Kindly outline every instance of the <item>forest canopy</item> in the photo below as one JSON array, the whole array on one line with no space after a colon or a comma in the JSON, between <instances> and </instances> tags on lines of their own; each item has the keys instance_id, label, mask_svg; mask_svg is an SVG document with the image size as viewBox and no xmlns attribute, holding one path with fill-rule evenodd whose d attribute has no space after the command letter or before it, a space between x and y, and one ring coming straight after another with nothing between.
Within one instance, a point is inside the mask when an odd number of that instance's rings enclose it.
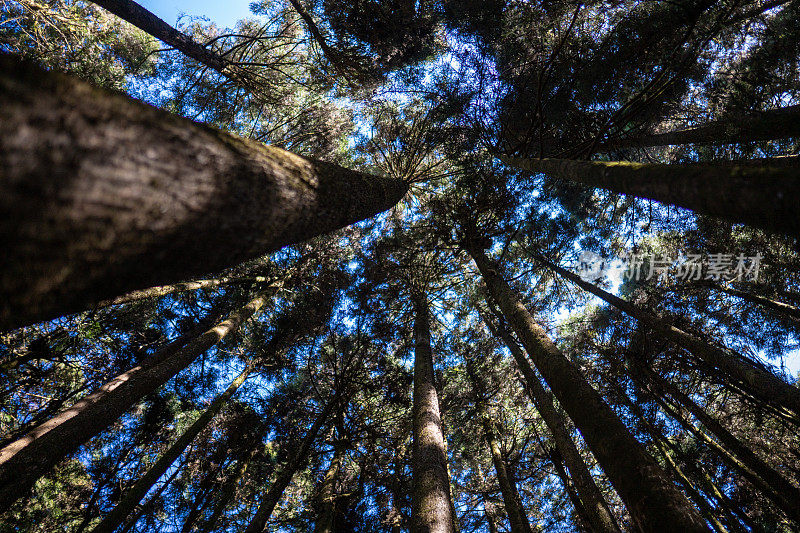
<instances>
[{"instance_id":1,"label":"forest canopy","mask_svg":"<svg viewBox=\"0 0 800 533\"><path fill-rule=\"evenodd\" d=\"M232 28L199 17L165 20L131 0L0 0L0 532L182 532L449 533L642 532L791 533L800 526L800 0L441 0L257 0Z\"/></svg>"}]
</instances>

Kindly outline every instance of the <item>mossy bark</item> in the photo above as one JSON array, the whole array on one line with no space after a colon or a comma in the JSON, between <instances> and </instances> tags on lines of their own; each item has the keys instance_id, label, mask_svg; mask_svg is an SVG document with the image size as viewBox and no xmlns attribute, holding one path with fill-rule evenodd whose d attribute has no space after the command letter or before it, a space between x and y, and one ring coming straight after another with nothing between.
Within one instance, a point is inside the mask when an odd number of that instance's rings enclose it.
<instances>
[{"instance_id":1,"label":"mossy bark","mask_svg":"<svg viewBox=\"0 0 800 533\"><path fill-rule=\"evenodd\" d=\"M430 333L429 310L426 295L418 294L414 299L415 319L414 323L415 351L413 404L412 499L411 533L455 533L446 451L439 406L438 394L435 384Z\"/></svg>"},{"instance_id":2,"label":"mossy bark","mask_svg":"<svg viewBox=\"0 0 800 533\"><path fill-rule=\"evenodd\" d=\"M119 94L98 89L71 77L47 71L7 55L0 56L0 213L0 329L13 328L83 310L130 291L194 279L373 216L395 205L409 189L404 182L365 174L261 144L168 113Z\"/></svg>"},{"instance_id":3,"label":"mossy bark","mask_svg":"<svg viewBox=\"0 0 800 533\"><path fill-rule=\"evenodd\" d=\"M490 294L517 335L537 368L562 406L583 436L587 444L626 506L637 529L643 532L707 532L708 528L703 519L682 493L675 487L655 460L634 437L610 407L588 382L577 367L564 356L525 307L519 297L499 274L496 267L480 248L471 247L469 251L482 275Z\"/></svg>"},{"instance_id":4,"label":"mossy bark","mask_svg":"<svg viewBox=\"0 0 800 533\"><path fill-rule=\"evenodd\" d=\"M586 185L686 208L700 214L712 216L800 238L800 214L797 209L797 199L800 195L800 169L788 167L775 168L744 165L682 165L648 164L620 161L588 161L557 159L526 159L500 155L499 159L507 165L533 173L543 173L550 176Z\"/></svg>"},{"instance_id":5,"label":"mossy bark","mask_svg":"<svg viewBox=\"0 0 800 533\"><path fill-rule=\"evenodd\" d=\"M0 450L0 510L6 509L15 501L26 494L37 480L59 462L77 449L84 443L105 429L146 395L156 390L193 361L237 328L263 306L269 296L262 294L209 329L193 337L183 337L168 345L143 363L119 375L98 389L47 421L34 428L20 438Z\"/></svg>"}]
</instances>

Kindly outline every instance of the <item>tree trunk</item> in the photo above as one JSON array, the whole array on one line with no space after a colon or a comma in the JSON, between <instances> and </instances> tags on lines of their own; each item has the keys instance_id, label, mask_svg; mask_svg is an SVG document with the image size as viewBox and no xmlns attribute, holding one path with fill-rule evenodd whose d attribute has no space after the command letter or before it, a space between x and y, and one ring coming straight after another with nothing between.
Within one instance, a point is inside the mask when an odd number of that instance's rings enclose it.
<instances>
[{"instance_id":1,"label":"tree trunk","mask_svg":"<svg viewBox=\"0 0 800 533\"><path fill-rule=\"evenodd\" d=\"M797 521L800 516L800 490L790 482L780 473L762 459L744 443L732 434L719 422L674 385L663 378L650 368L639 364L647 377L654 385L676 400L681 405L689 411L710 433L714 435L727 450L756 474L786 501L791 502L793 509L792 513Z\"/></svg>"},{"instance_id":2,"label":"tree trunk","mask_svg":"<svg viewBox=\"0 0 800 533\"><path fill-rule=\"evenodd\" d=\"M680 130L612 141L600 147L599 152L632 147L662 146L688 144L738 143L800 137L800 105L796 105L744 115L715 120Z\"/></svg>"},{"instance_id":3,"label":"tree trunk","mask_svg":"<svg viewBox=\"0 0 800 533\"><path fill-rule=\"evenodd\" d=\"M368 218L397 204L409 187L401 181L372 176L270 147L170 114L117 93L103 91L71 77L44 70L10 56L0 55L0 170L0 329L13 328L79 311L131 291L199 277Z\"/></svg>"},{"instance_id":4,"label":"tree trunk","mask_svg":"<svg viewBox=\"0 0 800 533\"><path fill-rule=\"evenodd\" d=\"M482 275L491 295L520 339L527 352L562 406L572 419L628 509L635 526L642 532L705 532L709 529L696 510L685 497L668 479L659 465L633 436L609 406L585 379L578 368L564 356L533 317L481 249L471 247L469 251Z\"/></svg>"},{"instance_id":5,"label":"tree trunk","mask_svg":"<svg viewBox=\"0 0 800 533\"><path fill-rule=\"evenodd\" d=\"M336 483L343 463L345 458L345 448L342 441L338 440L334 445L334 453L321 485L319 493L319 512L318 517L315 523L314 533L333 533L334 531L336 512Z\"/></svg>"},{"instance_id":6,"label":"tree trunk","mask_svg":"<svg viewBox=\"0 0 800 533\"><path fill-rule=\"evenodd\" d=\"M261 443L260 440L252 449L247 456L239 461L234 472L226 479L220 490L220 495L209 518L197 528L199 533L209 533L216 530L216 524L228 505L235 495L238 483L245 474L250 463L257 452Z\"/></svg>"},{"instance_id":7,"label":"tree trunk","mask_svg":"<svg viewBox=\"0 0 800 533\"><path fill-rule=\"evenodd\" d=\"M797 323L800 323L800 308L789 304L758 295L754 294L721 284L713 283L708 286L725 293L740 298L748 302L759 305L776 312L781 315Z\"/></svg>"},{"instance_id":8,"label":"tree trunk","mask_svg":"<svg viewBox=\"0 0 800 533\"><path fill-rule=\"evenodd\" d=\"M800 216L797 211L796 200L800 195L800 169L720 165L681 165L647 164L619 161L589 161L558 159L526 159L500 155L499 159L507 165L533 173L543 173L558 178L619 193L657 201L685 208L700 214L713 216L800 238Z\"/></svg>"},{"instance_id":9,"label":"tree trunk","mask_svg":"<svg viewBox=\"0 0 800 533\"><path fill-rule=\"evenodd\" d=\"M438 396L435 383L430 333L429 312L426 294L416 294L414 300L414 311L416 316L414 323L415 351L413 405L412 504L411 533L453 533L455 529L451 503L446 451L440 415Z\"/></svg>"},{"instance_id":10,"label":"tree trunk","mask_svg":"<svg viewBox=\"0 0 800 533\"><path fill-rule=\"evenodd\" d=\"M158 459L138 481L124 494L119 502L109 514L93 529L93 533L112 533L124 522L127 517L145 496L157 481L182 454L200 432L207 427L245 381L255 367L249 364L247 366L225 391L216 398L200 416Z\"/></svg>"},{"instance_id":11,"label":"tree trunk","mask_svg":"<svg viewBox=\"0 0 800 533\"><path fill-rule=\"evenodd\" d=\"M640 308L585 281L578 276L537 255L537 259L553 271L646 325L657 333L681 346L705 363L720 370L727 376L744 385L752 394L769 404L781 406L794 414L796 420L800 412L800 389L787 383L771 373L746 362L732 351L712 345L670 324L665 320Z\"/></svg>"},{"instance_id":12,"label":"tree trunk","mask_svg":"<svg viewBox=\"0 0 800 533\"><path fill-rule=\"evenodd\" d=\"M595 533L589 522L588 514L574 485L571 481L564 467L563 459L556 446L549 451L549 455L557 475L561 481L565 491L574 508L575 523L578 530L582 533Z\"/></svg>"},{"instance_id":13,"label":"tree trunk","mask_svg":"<svg viewBox=\"0 0 800 533\"><path fill-rule=\"evenodd\" d=\"M122 19L179 51L189 57L226 76L231 76L227 68L230 64L224 57L198 43L191 37L177 30L137 3L129 0L93 0L93 2Z\"/></svg>"},{"instance_id":14,"label":"tree trunk","mask_svg":"<svg viewBox=\"0 0 800 533\"><path fill-rule=\"evenodd\" d=\"M87 441L105 429L146 395L157 389L231 332L235 330L262 307L269 296L263 293L207 331L189 340L182 338L168 345L143 363L119 375L93 393L81 399L71 407L31 430L24 436L0 450L0 510L6 509L17 499L27 493L37 479Z\"/></svg>"},{"instance_id":15,"label":"tree trunk","mask_svg":"<svg viewBox=\"0 0 800 533\"><path fill-rule=\"evenodd\" d=\"M582 507L594 533L620 533L621 531L602 493L595 482L572 438L563 417L555 408L552 395L543 386L524 354L510 334L502 325L495 327L488 318L484 317L485 322L495 336L499 336L512 354L523 376L527 391L534 405L550 431L560 456L566 464L580 499Z\"/></svg>"},{"instance_id":16,"label":"tree trunk","mask_svg":"<svg viewBox=\"0 0 800 533\"><path fill-rule=\"evenodd\" d=\"M254 516L243 533L262 533L265 529L268 521L273 511L285 490L291 482L294 475L306 462L310 454L311 448L316 437L323 425L327 420L337 402L336 398L332 398L320 413L292 456L280 472L275 481L262 499Z\"/></svg>"},{"instance_id":17,"label":"tree trunk","mask_svg":"<svg viewBox=\"0 0 800 533\"><path fill-rule=\"evenodd\" d=\"M482 384L473 367L472 361L467 361L467 372L475 392L474 400L484 431L484 436L490 451L512 533L532 533L532 529L524 509L516 484L509 474L506 465L495 428L495 424L485 400L485 392Z\"/></svg>"}]
</instances>

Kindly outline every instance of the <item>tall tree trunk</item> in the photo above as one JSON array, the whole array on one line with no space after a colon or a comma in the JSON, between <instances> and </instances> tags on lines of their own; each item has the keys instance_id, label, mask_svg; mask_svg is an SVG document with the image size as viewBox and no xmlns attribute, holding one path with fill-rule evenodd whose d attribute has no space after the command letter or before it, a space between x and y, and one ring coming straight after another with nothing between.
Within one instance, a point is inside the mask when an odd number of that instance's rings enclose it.
<instances>
[{"instance_id":1,"label":"tall tree trunk","mask_svg":"<svg viewBox=\"0 0 800 533\"><path fill-rule=\"evenodd\" d=\"M497 519L494 504L489 497L487 488L487 483L483 471L479 462L475 461L472 466L474 471L477 475L480 485L480 492L482 496L482 500L485 520L486 520L489 533L498 533Z\"/></svg>"},{"instance_id":2,"label":"tall tree trunk","mask_svg":"<svg viewBox=\"0 0 800 533\"><path fill-rule=\"evenodd\" d=\"M265 530L268 520L286 488L289 486L295 474L307 461L314 441L320 430L329 417L334 407L338 402L335 396L327 404L319 414L299 445L295 452L281 470L276 479L261 501L255 514L243 533L261 533Z\"/></svg>"},{"instance_id":3,"label":"tall tree trunk","mask_svg":"<svg viewBox=\"0 0 800 533\"><path fill-rule=\"evenodd\" d=\"M447 459L434 374L427 295L417 293L414 297L415 319L414 323L415 351L414 374L413 410L412 500L411 533L453 533L455 529L451 502L450 481L448 476Z\"/></svg>"},{"instance_id":4,"label":"tall tree trunk","mask_svg":"<svg viewBox=\"0 0 800 533\"><path fill-rule=\"evenodd\" d=\"M533 173L542 173L588 186L602 188L618 193L635 196L685 208L700 214L713 216L800 238L800 219L796 207L796 200L800 195L800 169L720 165L680 165L648 164L619 161L589 161L558 159L526 159L500 155L499 159L507 165Z\"/></svg>"},{"instance_id":5,"label":"tall tree trunk","mask_svg":"<svg viewBox=\"0 0 800 533\"><path fill-rule=\"evenodd\" d=\"M524 379L526 390L534 405L550 431L561 458L566 464L581 502L583 510L594 533L620 533L621 531L601 491L595 482L571 436L565 420L555 407L551 393L544 388L534 370L515 340L502 324L495 326L489 318L484 315L483 320L492 333L500 338L509 349Z\"/></svg>"},{"instance_id":6,"label":"tall tree trunk","mask_svg":"<svg viewBox=\"0 0 800 533\"><path fill-rule=\"evenodd\" d=\"M654 395L660 389L673 398L686 409L733 455L756 474L786 500L793 503L794 509L793 513L796 517L800 517L800 490L790 482L780 473L762 459L744 443L732 434L719 422L674 385L663 378L652 369L644 365L638 365L650 381L655 386Z\"/></svg>"},{"instance_id":7,"label":"tall tree trunk","mask_svg":"<svg viewBox=\"0 0 800 533\"><path fill-rule=\"evenodd\" d=\"M221 395L217 397L191 426L185 431L178 438L122 497L118 504L103 519L94 529L92 533L112 533L124 522L127 517L145 496L156 482L183 453L200 432L207 427L245 381L255 367L249 364Z\"/></svg>"},{"instance_id":8,"label":"tall tree trunk","mask_svg":"<svg viewBox=\"0 0 800 533\"><path fill-rule=\"evenodd\" d=\"M216 524L235 495L239 481L243 478L251 461L258 451L261 443L260 439L253 447L248 455L239 461L233 473L224 482L219 492L220 495L215 504L210 517L197 528L198 532L203 533L209 533L216 530Z\"/></svg>"},{"instance_id":9,"label":"tall tree trunk","mask_svg":"<svg viewBox=\"0 0 800 533\"><path fill-rule=\"evenodd\" d=\"M0 54L0 211L0 329L16 327L78 311L131 291L199 277L345 226L389 209L403 197L409 186L403 182L365 174L261 144L167 113L120 94L103 91L76 79Z\"/></svg>"},{"instance_id":10,"label":"tall tree trunk","mask_svg":"<svg viewBox=\"0 0 800 533\"><path fill-rule=\"evenodd\" d=\"M156 390L259 310L268 298L268 294L262 294L229 315L227 319L189 340L182 338L168 345L143 363L119 375L93 393L81 399L69 408L33 429L19 439L0 450L0 510L6 509L17 499L27 493L37 479L87 441L105 429L146 395Z\"/></svg>"},{"instance_id":11,"label":"tall tree trunk","mask_svg":"<svg viewBox=\"0 0 800 533\"><path fill-rule=\"evenodd\" d=\"M717 283L709 283L709 286L724 293L740 298L748 302L759 305L776 312L781 315L797 323L800 323L800 308L792 305L769 298L744 291L725 285Z\"/></svg>"},{"instance_id":12,"label":"tall tree trunk","mask_svg":"<svg viewBox=\"0 0 800 533\"><path fill-rule=\"evenodd\" d=\"M612 141L601 146L598 151L616 150L621 148L676 145L687 144L734 143L781 139L792 137L800 137L800 105L796 105L738 116L724 118L696 125L685 129Z\"/></svg>"},{"instance_id":13,"label":"tall tree trunk","mask_svg":"<svg viewBox=\"0 0 800 533\"><path fill-rule=\"evenodd\" d=\"M557 446L549 450L549 455L557 475L561 481L565 491L574 508L575 523L579 531L583 533L595 533L588 518L588 514L574 485L566 471L563 460L559 452Z\"/></svg>"},{"instance_id":14,"label":"tall tree trunk","mask_svg":"<svg viewBox=\"0 0 800 533\"><path fill-rule=\"evenodd\" d=\"M134 528L141 516L152 509L154 505L164 492L172 483L178 475L183 469L185 462L177 467L170 475L159 487L154 494L150 497L146 503L136 508L130 518L126 523L124 527L119 530L119 533L128 533Z\"/></svg>"},{"instance_id":15,"label":"tall tree trunk","mask_svg":"<svg viewBox=\"0 0 800 533\"><path fill-rule=\"evenodd\" d=\"M796 419L800 414L800 388L791 385L767 371L749 363L732 351L715 346L670 324L669 322L585 281L578 276L537 255L539 261L558 274L649 327L657 333L681 346L705 363L720 370L727 376L744 385L746 389L766 403L783 407L793 413Z\"/></svg>"},{"instance_id":16,"label":"tall tree trunk","mask_svg":"<svg viewBox=\"0 0 800 533\"><path fill-rule=\"evenodd\" d=\"M484 436L490 451L512 533L532 533L532 529L524 508L515 482L509 474L495 427L495 422L492 417L485 399L485 391L480 379L476 374L472 361L467 361L467 372L475 393L474 401L484 430Z\"/></svg>"},{"instance_id":17,"label":"tall tree trunk","mask_svg":"<svg viewBox=\"0 0 800 533\"><path fill-rule=\"evenodd\" d=\"M642 532L692 532L709 531L705 522L686 498L669 480L659 465L633 436L614 412L583 376L578 368L564 356L522 303L519 297L499 274L497 268L479 247L469 246L469 251L480 271L491 295L518 336L533 362L564 409L573 421L628 509L635 526Z\"/></svg>"},{"instance_id":18,"label":"tall tree trunk","mask_svg":"<svg viewBox=\"0 0 800 533\"><path fill-rule=\"evenodd\" d=\"M340 435L340 439L334 443L334 452L330 463L322 482L319 492L319 512L314 529L314 533L333 533L335 524L336 512L336 485L345 457L345 447Z\"/></svg>"}]
</instances>

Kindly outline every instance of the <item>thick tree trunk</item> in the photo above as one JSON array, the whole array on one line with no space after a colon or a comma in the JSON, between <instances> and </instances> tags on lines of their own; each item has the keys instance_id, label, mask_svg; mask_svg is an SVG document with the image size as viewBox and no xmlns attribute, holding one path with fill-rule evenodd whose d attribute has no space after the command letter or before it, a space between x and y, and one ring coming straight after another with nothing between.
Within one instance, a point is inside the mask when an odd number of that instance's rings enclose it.
<instances>
[{"instance_id":1,"label":"thick tree trunk","mask_svg":"<svg viewBox=\"0 0 800 533\"><path fill-rule=\"evenodd\" d=\"M394 206L408 190L404 182L364 174L257 143L170 114L120 94L103 91L71 77L44 70L6 55L0 55L0 212L0 329L12 328L82 310L130 291L196 278L367 218Z\"/></svg>"},{"instance_id":2,"label":"thick tree trunk","mask_svg":"<svg viewBox=\"0 0 800 533\"><path fill-rule=\"evenodd\" d=\"M435 383L430 333L429 311L426 295L419 294L415 296L414 307L415 317L414 326L415 346L413 412L412 500L411 533L451 533L455 531L452 509L446 450L441 421L438 396Z\"/></svg>"},{"instance_id":3,"label":"thick tree trunk","mask_svg":"<svg viewBox=\"0 0 800 533\"><path fill-rule=\"evenodd\" d=\"M679 490L671 483L662 469L630 432L609 406L587 381L576 366L563 355L521 302L519 297L499 274L496 268L481 249L473 247L469 250L485 281L490 294L519 338L537 368L564 409L573 421L625 504L637 529L643 532L705 532L709 529L696 510Z\"/></svg>"},{"instance_id":4,"label":"thick tree trunk","mask_svg":"<svg viewBox=\"0 0 800 533\"><path fill-rule=\"evenodd\" d=\"M507 165L533 173L542 173L588 186L602 188L618 193L635 196L685 208L700 214L713 216L800 238L800 216L796 208L796 200L800 195L800 169L721 165L681 165L647 164L617 161L589 161L558 159L526 159L500 155L499 159Z\"/></svg>"},{"instance_id":5,"label":"thick tree trunk","mask_svg":"<svg viewBox=\"0 0 800 533\"><path fill-rule=\"evenodd\" d=\"M6 509L17 499L27 493L37 479L87 441L105 429L146 395L157 389L231 332L235 330L263 306L269 296L263 294L229 315L227 319L191 339L182 338L170 344L143 363L119 375L93 393L81 399L68 409L36 427L19 439L0 450L0 510Z\"/></svg>"},{"instance_id":6,"label":"thick tree trunk","mask_svg":"<svg viewBox=\"0 0 800 533\"><path fill-rule=\"evenodd\" d=\"M111 512L107 514L99 524L93 529L93 533L112 533L120 526L153 486L186 449L202 430L206 428L225 405L229 401L251 373L254 367L249 364L223 393L217 397L191 426L172 444L125 494Z\"/></svg>"},{"instance_id":7,"label":"thick tree trunk","mask_svg":"<svg viewBox=\"0 0 800 533\"><path fill-rule=\"evenodd\" d=\"M266 528L267 523L273 511L295 474L307 461L314 441L323 425L328 419L334 407L339 402L333 397L319 414L299 445L295 452L281 470L276 479L261 501L255 514L243 533L262 533Z\"/></svg>"},{"instance_id":8,"label":"thick tree trunk","mask_svg":"<svg viewBox=\"0 0 800 533\"><path fill-rule=\"evenodd\" d=\"M620 529L602 493L595 482L572 438L562 415L556 410L551 393L545 389L524 354L510 334L502 325L495 327L488 318L484 316L485 322L495 336L499 336L512 354L523 377L526 389L534 405L553 436L553 441L571 476L582 505L582 509L589 522L594 533L620 533Z\"/></svg>"},{"instance_id":9,"label":"thick tree trunk","mask_svg":"<svg viewBox=\"0 0 800 533\"><path fill-rule=\"evenodd\" d=\"M497 434L495 430L495 422L492 418L485 400L485 392L482 384L473 367L472 361L467 361L467 372L475 393L475 403L484 431L484 437L489 448L509 521L512 533L532 533L532 528L524 509L516 484L509 474Z\"/></svg>"},{"instance_id":10,"label":"thick tree trunk","mask_svg":"<svg viewBox=\"0 0 800 533\"><path fill-rule=\"evenodd\" d=\"M800 104L741 116L736 116L712 121L681 130L612 141L600 147L599 151L617 150L621 148L676 145L687 144L738 143L800 137Z\"/></svg>"},{"instance_id":11,"label":"thick tree trunk","mask_svg":"<svg viewBox=\"0 0 800 533\"><path fill-rule=\"evenodd\" d=\"M777 376L749 363L730 350L713 345L672 325L667 321L585 281L578 276L537 255L539 261L558 274L644 324L660 335L686 349L701 361L721 371L730 378L741 384L752 394L769 404L781 406L794 414L795 420L800 414L800 388L790 385Z\"/></svg>"}]
</instances>

